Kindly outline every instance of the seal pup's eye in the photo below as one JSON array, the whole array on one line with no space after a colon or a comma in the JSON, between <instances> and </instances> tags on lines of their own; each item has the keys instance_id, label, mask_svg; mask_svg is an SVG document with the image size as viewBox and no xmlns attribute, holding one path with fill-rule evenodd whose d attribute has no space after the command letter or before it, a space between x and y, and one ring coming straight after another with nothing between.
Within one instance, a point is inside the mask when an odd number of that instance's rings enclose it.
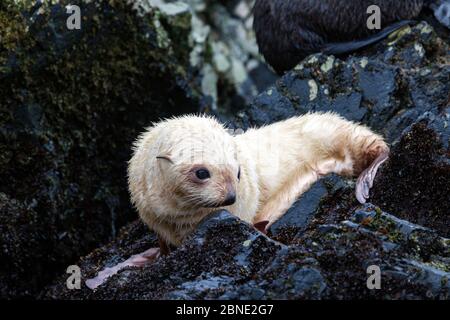
<instances>
[{"instance_id":1,"label":"seal pup's eye","mask_svg":"<svg viewBox=\"0 0 450 320\"><path fill-rule=\"evenodd\" d=\"M240 180L241 173L241 169L239 166L237 177L238 180Z\"/></svg>"},{"instance_id":2,"label":"seal pup's eye","mask_svg":"<svg viewBox=\"0 0 450 320\"><path fill-rule=\"evenodd\" d=\"M203 169L198 169L195 173L196 177L201 180L204 180L210 178L210 173L207 169L201 168Z\"/></svg>"}]
</instances>

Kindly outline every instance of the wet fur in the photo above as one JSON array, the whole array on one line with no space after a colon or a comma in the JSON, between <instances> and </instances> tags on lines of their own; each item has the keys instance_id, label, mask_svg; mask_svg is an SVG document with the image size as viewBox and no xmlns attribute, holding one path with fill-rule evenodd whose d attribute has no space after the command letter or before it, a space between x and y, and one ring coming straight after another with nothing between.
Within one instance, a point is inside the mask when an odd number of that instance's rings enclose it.
<instances>
[{"instance_id":1,"label":"wet fur","mask_svg":"<svg viewBox=\"0 0 450 320\"><path fill-rule=\"evenodd\" d=\"M389 150L383 138L365 127L348 121L332 113L321 114L315 113L293 118L257 129L251 129L241 135L233 136L213 118L202 116L187 116L165 120L147 129L136 142L134 154L129 164L129 186L131 198L144 222L168 243L178 246L203 218L218 208L204 208L205 204L218 204L224 200L227 188L235 188L237 199L233 205L225 208L243 220L255 224L264 220L263 226L267 227L281 217L297 198L322 176L332 172L348 176L357 175L370 166L379 155ZM193 185L188 176L192 166L205 166L213 172L207 185ZM240 180L236 179L240 167Z\"/></svg>"}]
</instances>

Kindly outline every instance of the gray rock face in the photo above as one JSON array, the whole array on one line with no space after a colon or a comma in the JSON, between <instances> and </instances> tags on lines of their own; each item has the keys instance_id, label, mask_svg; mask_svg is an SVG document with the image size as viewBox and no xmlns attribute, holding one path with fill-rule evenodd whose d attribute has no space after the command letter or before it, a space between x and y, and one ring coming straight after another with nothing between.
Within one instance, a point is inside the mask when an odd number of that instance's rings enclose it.
<instances>
[{"instance_id":1,"label":"gray rock face","mask_svg":"<svg viewBox=\"0 0 450 320\"><path fill-rule=\"evenodd\" d=\"M280 232L280 230L286 227L297 229L301 232L305 230L317 212L321 205L322 200L328 196L332 195L344 188L348 186L343 179L335 175L331 175L322 179L316 183L294 203L292 207L287 211L285 215L272 225L270 229L271 234L275 236Z\"/></svg>"}]
</instances>

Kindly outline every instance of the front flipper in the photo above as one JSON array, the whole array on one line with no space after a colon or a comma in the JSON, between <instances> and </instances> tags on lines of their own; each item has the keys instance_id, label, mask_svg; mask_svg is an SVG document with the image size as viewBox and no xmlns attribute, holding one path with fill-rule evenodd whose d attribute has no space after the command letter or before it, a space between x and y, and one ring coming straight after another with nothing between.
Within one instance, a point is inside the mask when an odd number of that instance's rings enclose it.
<instances>
[{"instance_id":1,"label":"front flipper","mask_svg":"<svg viewBox=\"0 0 450 320\"><path fill-rule=\"evenodd\" d=\"M389 151L383 151L372 163L370 166L361 173L357 180L356 187L356 198L360 203L364 204L369 197L369 191L372 187L377 172L381 164L382 164L388 159L389 155Z\"/></svg>"},{"instance_id":2,"label":"front flipper","mask_svg":"<svg viewBox=\"0 0 450 320\"><path fill-rule=\"evenodd\" d=\"M85 284L90 289L94 290L105 282L110 277L117 273L121 270L127 267L142 267L157 260L160 256L170 254L170 248L165 241L158 237L159 243L160 248L152 248L141 253L132 256L128 259L112 267L107 267L100 271L96 277L86 280Z\"/></svg>"},{"instance_id":3,"label":"front flipper","mask_svg":"<svg viewBox=\"0 0 450 320\"><path fill-rule=\"evenodd\" d=\"M142 267L147 264L156 260L160 255L160 248L152 248L144 252L132 256L125 261L118 264L112 267L108 267L99 272L97 276L93 278L86 280L85 284L90 289L94 290L106 281L110 277L117 273L124 268L132 266L137 267Z\"/></svg>"}]
</instances>

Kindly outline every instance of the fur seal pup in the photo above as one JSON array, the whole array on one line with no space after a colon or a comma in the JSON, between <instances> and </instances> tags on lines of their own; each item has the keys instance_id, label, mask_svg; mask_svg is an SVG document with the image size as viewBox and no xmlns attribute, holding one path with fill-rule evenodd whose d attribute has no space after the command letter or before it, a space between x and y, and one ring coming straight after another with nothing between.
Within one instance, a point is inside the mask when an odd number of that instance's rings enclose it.
<instances>
[{"instance_id":1,"label":"fur seal pup","mask_svg":"<svg viewBox=\"0 0 450 320\"><path fill-rule=\"evenodd\" d=\"M357 182L356 197L362 204L366 200L379 165L387 159L389 149L383 138L364 126L348 121L333 113L308 113L256 129L250 129L243 134L231 135L224 126L211 116L185 116L162 121L149 128L139 137L134 146L134 154L129 163L129 188L132 202L136 207L142 220L155 231L164 243L179 246L184 238L194 230L196 226L205 216L218 209L224 207L243 220L254 224L267 221L266 228L276 221L310 185L326 174L333 173L349 176L361 174Z\"/></svg>"},{"instance_id":2,"label":"fur seal pup","mask_svg":"<svg viewBox=\"0 0 450 320\"><path fill-rule=\"evenodd\" d=\"M430 7L439 21L450 28L450 0L359 0L355 1L345 0L256 0L254 7L254 28L260 52L276 72L280 74L294 67L303 59L310 54L320 52L337 55L351 53L381 40L394 31L411 22L409 20L417 17L425 5ZM381 10L381 22L386 28L382 30L368 30L367 25L368 14L367 10L370 5L377 5Z\"/></svg>"},{"instance_id":3,"label":"fur seal pup","mask_svg":"<svg viewBox=\"0 0 450 320\"><path fill-rule=\"evenodd\" d=\"M348 176L359 175L356 187L356 197L363 204L367 198L378 168L388 157L389 149L383 138L364 126L348 121L333 113L312 113L292 118L256 129L250 129L243 134L232 135L214 118L206 116L185 116L162 121L148 128L134 143L134 154L129 163L129 186L132 202L136 207L142 220L159 235L160 247L151 249L140 256L133 256L120 266L142 265L145 260L153 260L160 254L167 254L170 245L179 246L187 235L191 233L205 216L223 207L243 220L250 223L263 232L289 209L299 196L321 177L330 173ZM94 288L110 275L118 271L119 266L102 271L97 278L88 280L88 286Z\"/></svg>"}]
</instances>

